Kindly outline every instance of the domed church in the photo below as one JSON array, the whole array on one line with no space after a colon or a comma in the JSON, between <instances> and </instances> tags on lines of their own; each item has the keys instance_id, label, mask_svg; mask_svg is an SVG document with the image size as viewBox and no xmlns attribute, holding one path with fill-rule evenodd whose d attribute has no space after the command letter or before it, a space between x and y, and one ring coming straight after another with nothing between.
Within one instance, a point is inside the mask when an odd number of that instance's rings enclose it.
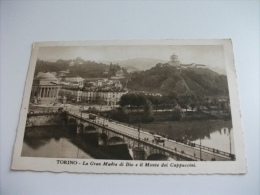
<instances>
[{"instance_id":1,"label":"domed church","mask_svg":"<svg viewBox=\"0 0 260 195\"><path fill-rule=\"evenodd\" d=\"M42 73L44 72L39 72L37 76L34 78L31 92L31 96L30 100L32 103L39 104L47 104L54 103L56 99L57 101L59 91L61 86L60 87L58 79L50 72Z\"/></svg>"},{"instance_id":2,"label":"domed church","mask_svg":"<svg viewBox=\"0 0 260 195\"><path fill-rule=\"evenodd\" d=\"M170 57L170 62L169 63L170 65L179 67L180 66L180 62L178 58L178 54L177 56L174 52Z\"/></svg>"}]
</instances>

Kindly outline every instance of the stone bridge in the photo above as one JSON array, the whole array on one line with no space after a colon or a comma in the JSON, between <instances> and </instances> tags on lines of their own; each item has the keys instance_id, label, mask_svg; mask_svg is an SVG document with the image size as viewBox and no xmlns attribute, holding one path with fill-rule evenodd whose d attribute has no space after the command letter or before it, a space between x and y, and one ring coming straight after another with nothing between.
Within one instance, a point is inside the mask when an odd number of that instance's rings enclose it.
<instances>
[{"instance_id":1,"label":"stone bridge","mask_svg":"<svg viewBox=\"0 0 260 195\"><path fill-rule=\"evenodd\" d=\"M26 127L36 127L50 125L65 125L67 126L65 134L68 134L74 140L76 145L85 148L86 152L92 152L93 157L96 154L95 158L106 159L117 159L128 160L132 159L137 160L202 160L211 161L209 160L226 161L235 160L235 155L222 151L200 145L189 145L168 139L164 139L164 143L158 143L153 135L146 131L139 130L135 127L131 127L126 124L122 124L116 121L113 121L103 118L96 117L95 120L89 119L90 115L84 114L82 118L82 113L75 114L68 112L50 111L40 112L29 112L27 118ZM92 150L88 148L92 146Z\"/></svg>"},{"instance_id":2,"label":"stone bridge","mask_svg":"<svg viewBox=\"0 0 260 195\"><path fill-rule=\"evenodd\" d=\"M139 138L126 133L103 124L95 120L86 119L74 114L68 113L67 115L65 124L69 126L71 133L91 137L91 142L100 146L107 146L120 145L125 144L129 148L130 154L134 160L168 160L172 159L177 160L197 160L192 156L190 156L177 151L172 150L164 147L164 146L143 140L139 139Z\"/></svg>"}]
</instances>

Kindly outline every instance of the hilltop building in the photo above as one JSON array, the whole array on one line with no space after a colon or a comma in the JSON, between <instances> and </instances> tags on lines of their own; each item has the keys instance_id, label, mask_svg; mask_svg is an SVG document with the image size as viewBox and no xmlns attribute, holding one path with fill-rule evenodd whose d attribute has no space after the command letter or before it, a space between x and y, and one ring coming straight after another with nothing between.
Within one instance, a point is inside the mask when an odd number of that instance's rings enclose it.
<instances>
[{"instance_id":1,"label":"hilltop building","mask_svg":"<svg viewBox=\"0 0 260 195\"><path fill-rule=\"evenodd\" d=\"M206 65L201 64L197 64L193 63L191 64L182 64L179 66L183 69L192 68L206 68Z\"/></svg>"},{"instance_id":2,"label":"hilltop building","mask_svg":"<svg viewBox=\"0 0 260 195\"><path fill-rule=\"evenodd\" d=\"M117 71L116 70L115 76L112 76L111 79L120 79L124 78L124 73L122 69L121 69Z\"/></svg>"},{"instance_id":3,"label":"hilltop building","mask_svg":"<svg viewBox=\"0 0 260 195\"><path fill-rule=\"evenodd\" d=\"M174 52L170 57L170 61L168 63L169 65L177 67L180 71L180 69L195 68L206 68L206 65L193 63L189 64L181 64L179 59L178 58L178 54L177 56Z\"/></svg>"},{"instance_id":4,"label":"hilltop building","mask_svg":"<svg viewBox=\"0 0 260 195\"><path fill-rule=\"evenodd\" d=\"M170 57L170 62L168 62L168 64L174 66L179 67L180 66L180 62L178 58L178 54L177 56L174 52Z\"/></svg>"},{"instance_id":5,"label":"hilltop building","mask_svg":"<svg viewBox=\"0 0 260 195\"><path fill-rule=\"evenodd\" d=\"M30 100L32 103L39 104L45 104L54 103L57 99L60 88L59 82L57 78L52 74L49 72L45 73L41 72L34 78L33 82L33 86L32 87Z\"/></svg>"},{"instance_id":6,"label":"hilltop building","mask_svg":"<svg viewBox=\"0 0 260 195\"><path fill-rule=\"evenodd\" d=\"M116 77L123 77L123 70L121 69L116 72Z\"/></svg>"}]
</instances>

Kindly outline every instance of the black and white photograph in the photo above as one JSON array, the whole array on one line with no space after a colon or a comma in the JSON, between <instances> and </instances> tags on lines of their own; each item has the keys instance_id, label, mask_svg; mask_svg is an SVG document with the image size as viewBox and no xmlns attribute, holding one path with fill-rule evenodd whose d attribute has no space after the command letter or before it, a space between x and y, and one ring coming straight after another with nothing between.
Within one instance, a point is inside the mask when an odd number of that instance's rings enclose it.
<instances>
[{"instance_id":1,"label":"black and white photograph","mask_svg":"<svg viewBox=\"0 0 260 195\"><path fill-rule=\"evenodd\" d=\"M0 195L18 194L33 195L49 194L62 195L86 194L95 195L173 195L259 195L259 156L260 141L259 104L259 76L260 1L235 0L229 1L196 0L186 1L175 0L169 1L12 1L0 0L0 113Z\"/></svg>"},{"instance_id":2,"label":"black and white photograph","mask_svg":"<svg viewBox=\"0 0 260 195\"><path fill-rule=\"evenodd\" d=\"M233 115L232 106L237 104L236 100L231 98L231 93L234 89L232 78L228 73L233 70L233 66L228 66L229 61L232 57L227 56L225 44L230 44L231 40L200 40L184 41L164 40L162 41L112 41L104 42L100 41L68 43L64 42L34 43L32 56L26 86L29 93L25 94L24 102L25 108L22 112L24 119L20 124L22 134L16 151L19 158L30 159L57 159L55 163L62 166L67 165L106 166L137 167L146 169L150 167L164 167L168 168L181 166L196 169L194 162L206 161L211 163L231 161L237 162L237 142L235 135L240 133L240 121L236 121Z\"/></svg>"}]
</instances>

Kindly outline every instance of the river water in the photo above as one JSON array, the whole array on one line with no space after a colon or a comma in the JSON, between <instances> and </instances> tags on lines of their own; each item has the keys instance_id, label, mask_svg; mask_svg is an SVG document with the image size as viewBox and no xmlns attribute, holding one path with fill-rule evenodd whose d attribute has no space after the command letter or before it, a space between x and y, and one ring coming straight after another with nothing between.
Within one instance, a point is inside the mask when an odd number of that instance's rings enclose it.
<instances>
[{"instance_id":1,"label":"river water","mask_svg":"<svg viewBox=\"0 0 260 195\"><path fill-rule=\"evenodd\" d=\"M220 150L229 153L231 149L231 153L235 154L234 147L233 131L232 124L231 120L208 120L206 121L170 121L156 122L144 124L141 125L142 128L147 131L151 131L157 134L166 135L171 139L175 140L179 139L188 140L199 145L201 140L201 145L204 146Z\"/></svg>"},{"instance_id":2,"label":"river water","mask_svg":"<svg viewBox=\"0 0 260 195\"><path fill-rule=\"evenodd\" d=\"M193 121L189 122L185 121L178 122L168 121L169 122L158 123L142 124L142 128L148 129L153 131L158 134L163 133L167 135L171 138L178 139L183 139L188 140L199 145L201 141L201 146L205 146L229 153L235 154L234 148L233 135L233 130L231 121ZM63 134L64 130L58 127L51 127L37 127L36 131L34 128L26 130L28 136L24 139L22 151L22 156L34 157L63 158L74 158L89 159L94 158L75 143L75 140L71 139L71 137ZM47 138L43 138L42 135L49 137ZM129 152L132 153L131 149Z\"/></svg>"},{"instance_id":3,"label":"river water","mask_svg":"<svg viewBox=\"0 0 260 195\"><path fill-rule=\"evenodd\" d=\"M199 145L201 141L201 145L204 146L217 149L225 152L234 154L235 153L234 149L233 134L233 129L221 128L223 129L221 129L217 131L211 132L209 137L205 136L202 140L198 139L194 141L193 142Z\"/></svg>"},{"instance_id":4,"label":"river water","mask_svg":"<svg viewBox=\"0 0 260 195\"><path fill-rule=\"evenodd\" d=\"M59 138L31 138L24 141L22 151L22 156L33 157L63 158L76 158L91 159L92 157L88 154L72 143L69 138L63 137Z\"/></svg>"}]
</instances>

